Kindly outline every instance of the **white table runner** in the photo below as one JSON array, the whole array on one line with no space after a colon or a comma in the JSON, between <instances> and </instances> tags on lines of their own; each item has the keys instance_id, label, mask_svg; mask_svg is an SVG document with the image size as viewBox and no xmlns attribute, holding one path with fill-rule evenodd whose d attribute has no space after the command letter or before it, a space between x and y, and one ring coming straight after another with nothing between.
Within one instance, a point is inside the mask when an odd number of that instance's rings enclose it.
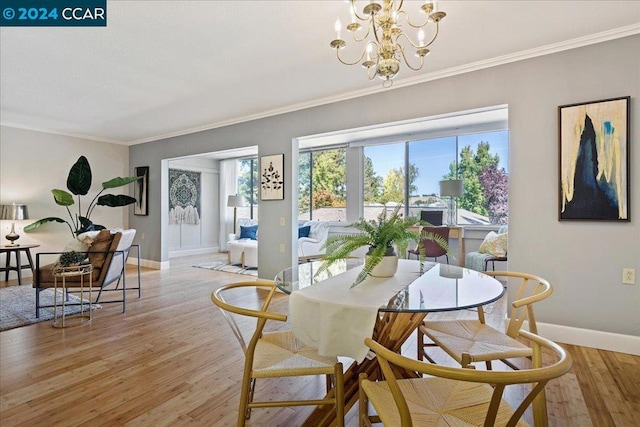
<instances>
[{"instance_id":1,"label":"white table runner","mask_svg":"<svg viewBox=\"0 0 640 427\"><path fill-rule=\"evenodd\" d=\"M418 278L419 274L419 265L418 261L399 260L398 271L393 277L387 278L369 277L355 288L349 288L362 268L355 268L306 288L291 293L289 301L289 316L295 336L306 345L318 349L319 354L326 356L346 356L362 363L369 350L364 344L364 339L372 335L379 308L385 305L395 294Z\"/></svg>"}]
</instances>

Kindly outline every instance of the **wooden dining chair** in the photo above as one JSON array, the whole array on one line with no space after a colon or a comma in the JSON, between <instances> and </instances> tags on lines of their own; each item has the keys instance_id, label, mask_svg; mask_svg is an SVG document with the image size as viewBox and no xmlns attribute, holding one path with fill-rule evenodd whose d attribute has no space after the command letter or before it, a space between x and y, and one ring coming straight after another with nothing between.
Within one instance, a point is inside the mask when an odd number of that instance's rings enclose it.
<instances>
[{"instance_id":1,"label":"wooden dining chair","mask_svg":"<svg viewBox=\"0 0 640 427\"><path fill-rule=\"evenodd\" d=\"M530 274L514 272L485 272L485 274L496 277L503 277L519 279L520 283L516 298L512 305L509 321L505 333L486 325L483 307L478 307L478 318L466 320L446 320L432 321L426 320L418 329L418 360L426 359L433 362L432 358L425 352L425 347L439 347L452 357L464 367L473 367L472 363L485 361L487 369L491 369L491 360L499 360L514 369L518 367L506 359L525 357L531 357L532 349L518 341L516 337L526 320L530 332L537 333L536 320L533 309L533 304L546 298L552 294L553 290L548 281L540 277ZM430 342L425 343L425 336L429 338Z\"/></svg>"},{"instance_id":2,"label":"wooden dining chair","mask_svg":"<svg viewBox=\"0 0 640 427\"><path fill-rule=\"evenodd\" d=\"M330 405L335 407L336 415L336 425L340 427L344 425L344 392L343 365L335 358L320 356L316 350L305 346L295 338L291 330L268 332L263 331L267 320L285 322L288 316L267 310L276 290L275 282L260 280L250 282L240 282L224 285L212 293L211 298L214 304L219 307L243 350L245 357L237 426L244 426L246 419L250 418L251 408L263 408L319 405ZM256 379L262 379L313 375L327 375L327 397L321 399L268 401L254 401L254 394ZM259 310L229 304L225 298L238 297L238 291L245 296L251 292L258 292L262 290L266 294ZM245 341L243 334L232 315L248 316L257 320L256 327L249 341Z\"/></svg>"},{"instance_id":3,"label":"wooden dining chair","mask_svg":"<svg viewBox=\"0 0 640 427\"><path fill-rule=\"evenodd\" d=\"M371 426L373 422L381 422L386 426L399 426L403 427L444 425L509 426L529 425L520 419L532 403L532 418L536 427L547 425L546 399L544 389L549 380L560 377L570 370L573 360L559 345L527 331L520 331L519 336L528 341L533 351L531 367L517 371L491 371L466 369L461 367L446 367L408 358L390 350L368 337L364 342L375 353L385 381L369 381L365 373L359 376L359 417L361 426ZM395 379L398 368L416 372L420 377L407 379ZM505 391L519 384L531 384L530 388L525 387L509 394L509 404L505 399ZM375 416L369 414L369 402L376 412ZM545 364L542 356L543 349Z\"/></svg>"}]
</instances>

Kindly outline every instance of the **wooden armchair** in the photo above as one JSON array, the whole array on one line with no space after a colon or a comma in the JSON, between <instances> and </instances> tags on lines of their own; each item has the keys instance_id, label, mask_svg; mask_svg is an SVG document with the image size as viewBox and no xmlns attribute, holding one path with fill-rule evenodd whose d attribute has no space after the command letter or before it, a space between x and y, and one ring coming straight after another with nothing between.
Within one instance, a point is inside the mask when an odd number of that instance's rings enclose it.
<instances>
[{"instance_id":1,"label":"wooden armchair","mask_svg":"<svg viewBox=\"0 0 640 427\"><path fill-rule=\"evenodd\" d=\"M375 353L385 381L369 381L364 373L359 377L359 413L361 426L371 426L371 422L381 422L386 426L399 426L403 427L452 425L497 426L513 426L528 425L521 420L528 407L533 404L533 425L539 427L548 425L544 388L549 380L562 376L570 370L573 361L559 345L526 331L520 331L519 335L529 343L532 349L532 367L516 371L487 371L437 365L408 358L390 350L368 337L365 342ZM418 373L420 377L408 379L395 379L398 368ZM505 389L520 384L530 384L530 386L521 386L505 399ZM378 415L369 415L369 401ZM423 379L422 374L429 375ZM544 365L542 351L544 350Z\"/></svg>"},{"instance_id":2,"label":"wooden armchair","mask_svg":"<svg viewBox=\"0 0 640 427\"><path fill-rule=\"evenodd\" d=\"M270 320L285 322L287 315L268 311L268 307L277 289L274 282L260 280L258 281L233 283L222 286L211 294L212 303L220 308L244 352L245 359L237 424L238 427L244 426L246 419L250 418L251 408L264 408L315 405L334 405L337 415L335 424L339 427L344 425L344 400L343 365L335 358L320 356L316 350L305 346L295 338L291 330L268 332L263 332L266 322ZM327 375L327 391L333 391L332 396L323 399L272 401L254 401L254 392L256 379L302 376ZM225 300L234 298L233 290L246 292L251 291L255 292L261 290L266 293L260 309L253 309L232 305ZM257 320L255 329L249 341L246 342L241 331L232 315L248 316Z\"/></svg>"},{"instance_id":3,"label":"wooden armchair","mask_svg":"<svg viewBox=\"0 0 640 427\"><path fill-rule=\"evenodd\" d=\"M499 360L516 370L516 366L506 359L532 356L532 349L515 339L526 320L530 331L537 334L536 320L533 309L533 304L546 298L551 295L553 291L552 287L547 280L530 274L513 272L486 272L487 275L519 279L520 283L516 299L513 303L506 332L499 331L485 324L484 313L482 307L478 307L478 319L429 321L428 317L418 329L418 358L432 360L424 351L424 347L433 346L438 346L464 367L473 367L472 363L485 361L487 369L491 369L491 360ZM433 343L424 343L425 334Z\"/></svg>"},{"instance_id":4,"label":"wooden armchair","mask_svg":"<svg viewBox=\"0 0 640 427\"><path fill-rule=\"evenodd\" d=\"M131 229L115 232L108 230L101 230L95 238L87 254L89 260L93 266L92 278L92 287L100 288L95 303L122 303L124 313L126 308L126 290L137 290L140 298L141 292L139 261L139 245L132 245L136 230ZM52 263L43 265L42 259L46 257L59 256L63 252L41 252L36 254L36 265L33 286L36 291L36 317L39 317L40 308L49 307L40 304L40 294L43 290L54 287L55 281L53 270L56 264ZM138 251L138 265L137 286L127 287L125 269L127 259L132 247L136 247ZM119 291L123 293L121 299L99 301L103 291ZM80 276L66 278L66 289L73 288L80 286ZM116 288L107 288L114 283Z\"/></svg>"}]
</instances>

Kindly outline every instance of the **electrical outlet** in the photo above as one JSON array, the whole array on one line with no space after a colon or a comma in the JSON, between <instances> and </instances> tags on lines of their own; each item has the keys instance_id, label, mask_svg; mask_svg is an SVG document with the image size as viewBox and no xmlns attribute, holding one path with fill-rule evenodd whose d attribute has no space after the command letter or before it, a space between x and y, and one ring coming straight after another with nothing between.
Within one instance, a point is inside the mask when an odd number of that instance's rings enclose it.
<instances>
[{"instance_id":1,"label":"electrical outlet","mask_svg":"<svg viewBox=\"0 0 640 427\"><path fill-rule=\"evenodd\" d=\"M627 284L634 285L635 283L635 269L631 268L623 268L622 273L622 282L623 284Z\"/></svg>"},{"instance_id":2,"label":"electrical outlet","mask_svg":"<svg viewBox=\"0 0 640 427\"><path fill-rule=\"evenodd\" d=\"M280 251L280 253L285 253L285 247L284 243L280 243L279 247Z\"/></svg>"}]
</instances>

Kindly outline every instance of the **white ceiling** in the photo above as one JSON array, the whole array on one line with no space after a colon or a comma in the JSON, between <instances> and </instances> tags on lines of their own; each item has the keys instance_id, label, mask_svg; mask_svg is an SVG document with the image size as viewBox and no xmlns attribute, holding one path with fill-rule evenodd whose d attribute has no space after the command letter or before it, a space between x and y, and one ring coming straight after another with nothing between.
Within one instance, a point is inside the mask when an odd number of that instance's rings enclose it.
<instances>
[{"instance_id":1,"label":"white ceiling","mask_svg":"<svg viewBox=\"0 0 640 427\"><path fill-rule=\"evenodd\" d=\"M384 90L380 80L369 81L360 66L349 67L338 63L329 43L335 36L333 24L338 13L343 23L349 21L347 4L343 1L129 1L108 0L107 28L4 27L0 29L0 123L4 125L125 144L133 144L210 128ZM424 70L412 73L403 66L394 84L395 88L458 73L628 35L640 33L640 1L452 1L440 1L440 8L447 13ZM415 9L420 2L405 1L409 9Z\"/></svg>"}]
</instances>

